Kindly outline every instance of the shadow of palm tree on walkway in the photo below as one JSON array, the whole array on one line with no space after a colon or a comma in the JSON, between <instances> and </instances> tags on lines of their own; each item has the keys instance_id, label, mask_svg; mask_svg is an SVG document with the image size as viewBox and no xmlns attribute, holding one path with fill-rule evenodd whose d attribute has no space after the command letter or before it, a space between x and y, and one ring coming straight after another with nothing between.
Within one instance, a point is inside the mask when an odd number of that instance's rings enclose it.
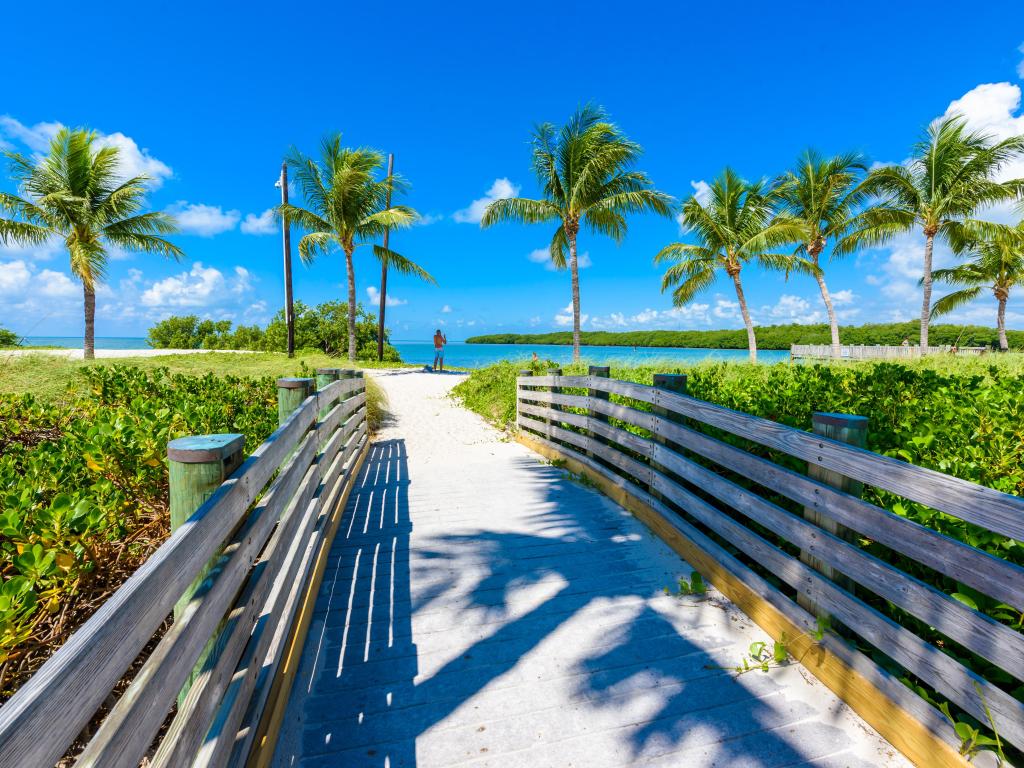
<instances>
[{"instance_id":1,"label":"shadow of palm tree on walkway","mask_svg":"<svg viewBox=\"0 0 1024 768\"><path fill-rule=\"evenodd\" d=\"M718 667L740 652L717 606L702 602L686 608L658 591L687 568L673 554L651 544L648 534L633 517L592 491L568 480L557 468L521 457L477 505L473 503L481 489L468 484L438 494L443 478L409 478L404 440L376 442L346 509L321 590L317 610L275 764L313 766L569 765L791 766L840 753L850 742L844 731L809 719L811 706L788 697L772 676L758 673L738 678ZM480 502L508 511L507 519L479 509ZM420 528L411 549L411 503ZM855 765L844 756L837 765Z\"/></svg>"}]
</instances>

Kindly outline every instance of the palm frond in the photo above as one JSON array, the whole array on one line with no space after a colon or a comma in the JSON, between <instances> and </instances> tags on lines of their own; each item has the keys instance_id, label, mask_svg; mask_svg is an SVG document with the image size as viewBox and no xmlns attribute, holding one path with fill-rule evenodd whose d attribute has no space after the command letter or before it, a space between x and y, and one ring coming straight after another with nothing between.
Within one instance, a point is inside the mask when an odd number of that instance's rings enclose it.
<instances>
[{"instance_id":1,"label":"palm frond","mask_svg":"<svg viewBox=\"0 0 1024 768\"><path fill-rule=\"evenodd\" d=\"M416 277L431 284L436 284L436 280L428 272L411 260L394 251L375 244L373 250L376 257L391 270L403 275Z\"/></svg>"}]
</instances>

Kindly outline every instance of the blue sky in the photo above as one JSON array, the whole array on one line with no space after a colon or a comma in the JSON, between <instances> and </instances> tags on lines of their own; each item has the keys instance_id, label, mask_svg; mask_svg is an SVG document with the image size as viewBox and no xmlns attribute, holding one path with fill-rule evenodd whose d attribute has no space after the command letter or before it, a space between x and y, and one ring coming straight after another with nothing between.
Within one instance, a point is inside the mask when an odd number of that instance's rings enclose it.
<instances>
[{"instance_id":1,"label":"blue sky","mask_svg":"<svg viewBox=\"0 0 1024 768\"><path fill-rule=\"evenodd\" d=\"M396 153L396 167L413 185L405 201L424 214L424 224L393 235L392 247L427 267L439 281L435 288L399 276L389 281L389 324L396 339L424 338L441 323L454 341L475 333L566 328L569 274L550 270L539 254L552 235L547 226L503 226L483 231L473 219L489 194L537 191L529 170L529 130L538 120L563 121L582 101L598 102L646 152L640 165L663 191L685 199L728 164L749 178L779 173L808 145L827 153L857 149L879 162L900 162L927 122L953 108L996 136L1023 133L1024 26L1017 2L989 2L966 13L962 3L889 3L692 4L530 3L507 5L391 3L385 15L377 4L243 3L18 3L4 9L5 60L17 63L17 76L0 87L0 144L25 152L40 151L57 124L91 127L122 148L128 165L155 177L150 205L177 213L186 232L175 239L188 255L181 263L115 252L106 288L99 294L98 336L141 335L159 317L188 313L249 323L266 321L283 302L279 230L265 212L279 200L274 184L283 154L291 145L313 152L323 134L340 129L346 142ZM734 296L724 280L688 307L673 311L651 256L682 233L672 219L636 218L623 246L584 233L580 245L589 266L581 272L584 329L738 327ZM59 246L0 249L0 324L27 335L81 335L81 298ZM847 323L912 318L918 311L919 237L828 265L827 277ZM812 278L744 272L747 296L759 324L819 321L824 313ZM344 297L344 261L339 253L295 271L296 297L310 304ZM366 248L357 251L358 298L366 302L379 284L379 268ZM994 306L988 298L953 319L994 324ZM1024 328L1024 296L1010 312L1011 325ZM1006 172L1024 176L1024 162Z\"/></svg>"}]
</instances>

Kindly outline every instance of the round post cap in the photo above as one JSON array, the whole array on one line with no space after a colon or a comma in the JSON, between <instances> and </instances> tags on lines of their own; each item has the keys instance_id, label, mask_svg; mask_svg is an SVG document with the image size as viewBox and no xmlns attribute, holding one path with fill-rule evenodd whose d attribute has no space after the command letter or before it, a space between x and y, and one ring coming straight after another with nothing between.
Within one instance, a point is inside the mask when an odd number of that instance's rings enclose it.
<instances>
[{"instance_id":1,"label":"round post cap","mask_svg":"<svg viewBox=\"0 0 1024 768\"><path fill-rule=\"evenodd\" d=\"M180 463L204 463L221 462L244 449L245 435L234 433L219 434L190 436L175 439L168 443L167 454L168 460Z\"/></svg>"},{"instance_id":2,"label":"round post cap","mask_svg":"<svg viewBox=\"0 0 1024 768\"><path fill-rule=\"evenodd\" d=\"M289 389L296 389L311 388L313 384L313 379L309 378L279 378L276 383L278 388Z\"/></svg>"}]
</instances>

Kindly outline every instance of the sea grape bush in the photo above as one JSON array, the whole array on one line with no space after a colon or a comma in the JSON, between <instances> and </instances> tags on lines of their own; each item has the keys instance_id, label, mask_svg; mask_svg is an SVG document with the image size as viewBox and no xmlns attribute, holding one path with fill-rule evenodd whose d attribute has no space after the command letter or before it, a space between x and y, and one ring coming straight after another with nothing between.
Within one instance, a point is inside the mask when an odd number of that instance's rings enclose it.
<instances>
[{"instance_id":1,"label":"sea grape bush","mask_svg":"<svg viewBox=\"0 0 1024 768\"><path fill-rule=\"evenodd\" d=\"M0 646L0 699L4 697L154 550L168 534L165 452L168 440L188 434L234 432L245 434L247 450L255 449L277 426L274 379L172 375L165 369L150 371L124 366L84 368L80 391L61 404L40 403L31 395L0 398Z\"/></svg>"}]
</instances>

